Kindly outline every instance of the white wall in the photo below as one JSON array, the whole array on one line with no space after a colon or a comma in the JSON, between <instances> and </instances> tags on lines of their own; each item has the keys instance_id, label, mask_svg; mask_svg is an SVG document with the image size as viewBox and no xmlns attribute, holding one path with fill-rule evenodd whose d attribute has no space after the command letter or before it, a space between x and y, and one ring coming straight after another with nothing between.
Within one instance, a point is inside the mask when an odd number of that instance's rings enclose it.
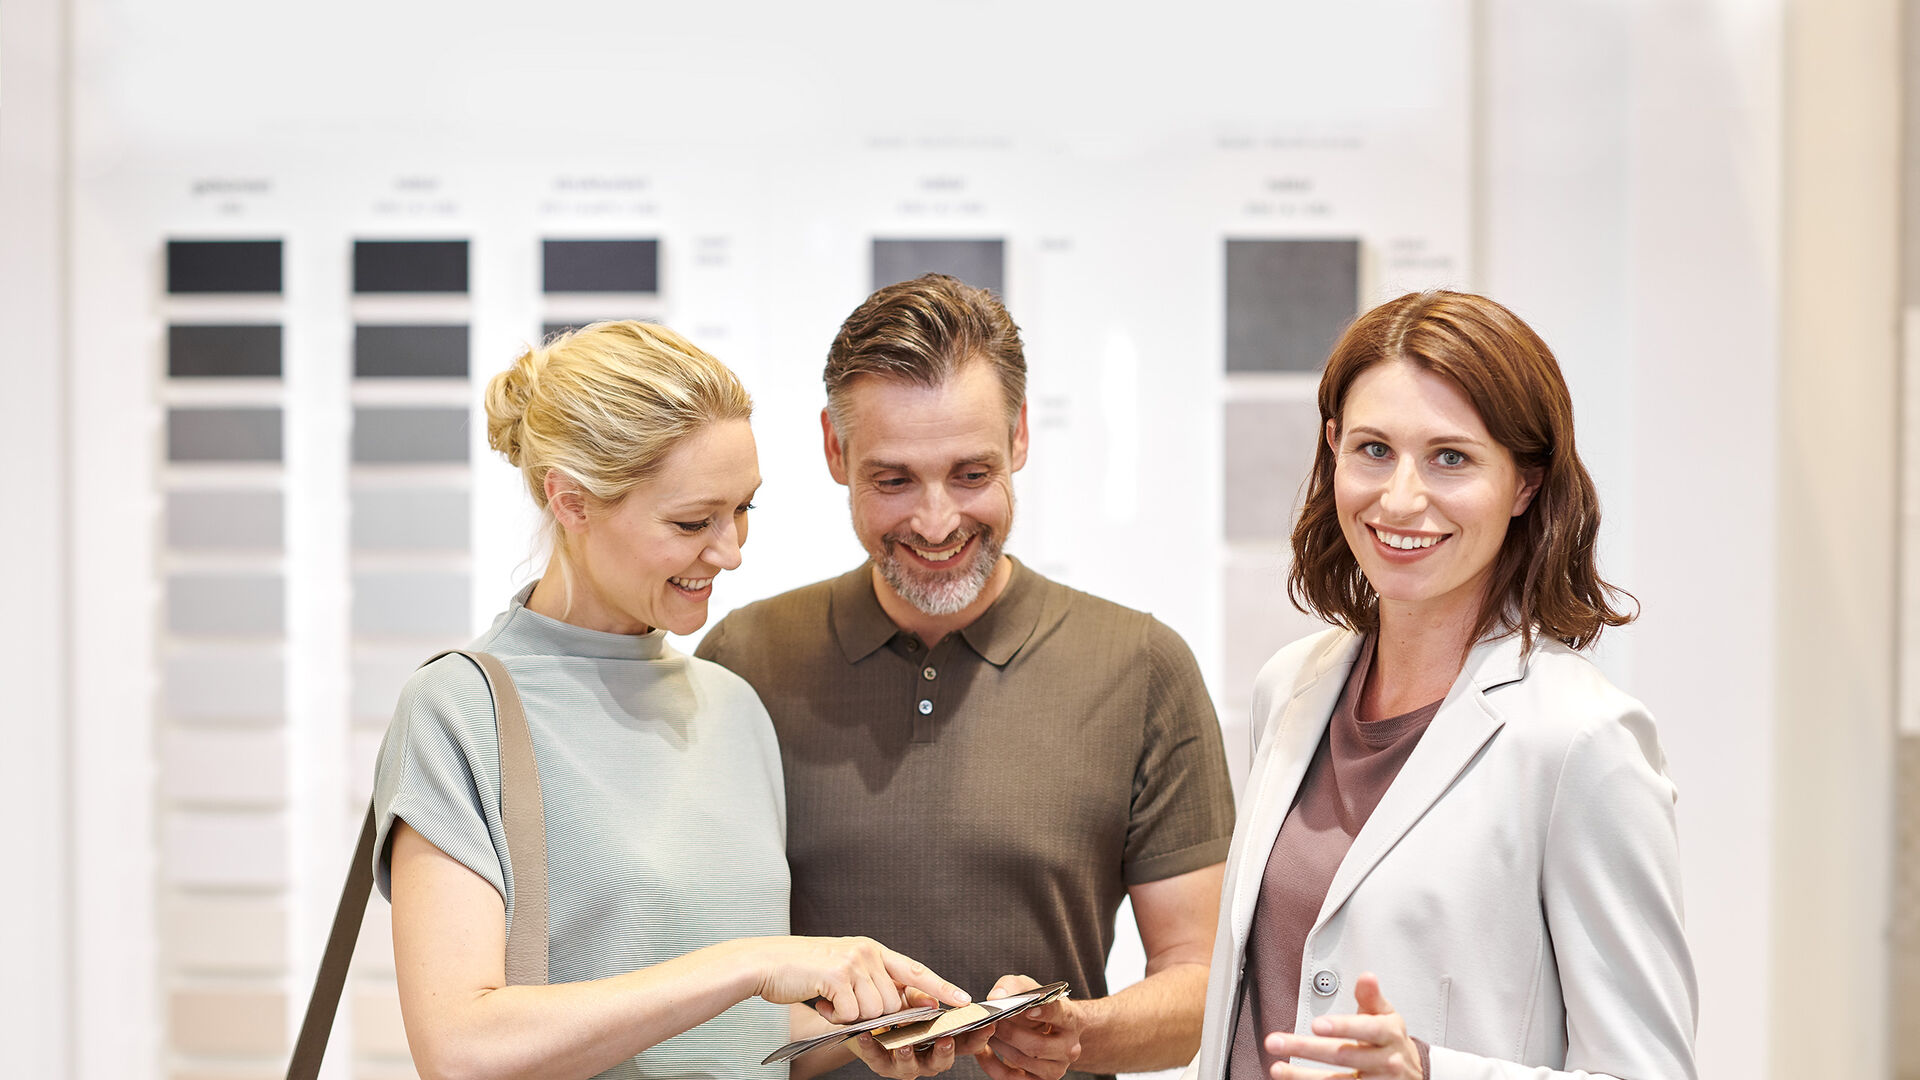
<instances>
[{"instance_id":1,"label":"white wall","mask_svg":"<svg viewBox=\"0 0 1920 1080\"><path fill-rule=\"evenodd\" d=\"M1688 918L1701 992L1700 1065L1707 1077L1766 1076L1770 1047L1757 1038L1771 1007L1774 856L1765 824L1774 814L1773 667L1778 603L1773 519L1778 479L1773 429L1779 376L1778 304L1781 8L1769 4L1540 5L1514 0L1492 4L1488 82L1487 291L1516 307L1555 346L1575 392L1581 437L1604 501L1603 571L1639 597L1643 618L1602 647L1603 663L1655 711L1678 787Z\"/></svg>"},{"instance_id":2,"label":"white wall","mask_svg":"<svg viewBox=\"0 0 1920 1080\"><path fill-rule=\"evenodd\" d=\"M57 0L18 0L0 10L0 99L6 114L0 129L0 319L9 339L0 361L10 405L7 524L0 531L0 563L12 570L8 590L12 614L0 627L0 737L0 819L9 831L7 887L0 889L0 955L8 956L9 976L0 982L0 1044L15 1075L57 1077L69 1074L74 1040L71 980L73 839L70 796L69 681L72 671L68 587L73 489L68 459L69 403L65 357L67 146L66 7Z\"/></svg>"}]
</instances>

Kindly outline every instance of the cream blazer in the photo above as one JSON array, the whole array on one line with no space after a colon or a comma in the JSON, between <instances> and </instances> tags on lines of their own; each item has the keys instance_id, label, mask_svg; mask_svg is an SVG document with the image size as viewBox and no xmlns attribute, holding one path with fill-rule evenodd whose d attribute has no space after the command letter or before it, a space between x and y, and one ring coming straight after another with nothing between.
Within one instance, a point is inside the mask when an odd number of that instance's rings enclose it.
<instances>
[{"instance_id":1,"label":"cream blazer","mask_svg":"<svg viewBox=\"0 0 1920 1080\"><path fill-rule=\"evenodd\" d=\"M1307 941L1298 994L1297 1031L1307 1032L1314 1016L1356 1012L1353 984L1371 970L1413 1034L1431 1044L1432 1080L1505 1080L1600 1076L1650 1080L1693 1080L1697 992L1683 925L1674 807L1676 797L1650 716L1639 702L1615 689L1586 658L1554 641L1537 641L1529 657L1513 636L1477 646L1420 741L1340 864ZM1256 749L1228 859L1196 1074L1209 1080L1225 1076L1249 930L1270 851L1358 653L1360 636L1334 629L1296 642L1272 657L1257 678L1252 717Z\"/></svg>"}]
</instances>

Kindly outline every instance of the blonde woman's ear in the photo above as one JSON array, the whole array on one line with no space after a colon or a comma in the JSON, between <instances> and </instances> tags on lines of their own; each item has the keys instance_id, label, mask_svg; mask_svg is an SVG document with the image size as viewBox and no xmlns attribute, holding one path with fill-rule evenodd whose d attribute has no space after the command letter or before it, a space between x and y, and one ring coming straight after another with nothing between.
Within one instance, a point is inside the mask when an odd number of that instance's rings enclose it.
<instances>
[{"instance_id":1,"label":"blonde woman's ear","mask_svg":"<svg viewBox=\"0 0 1920 1080\"><path fill-rule=\"evenodd\" d=\"M572 477L558 469L550 469L543 480L547 508L561 528L569 532L578 532L587 525L586 495Z\"/></svg>"}]
</instances>

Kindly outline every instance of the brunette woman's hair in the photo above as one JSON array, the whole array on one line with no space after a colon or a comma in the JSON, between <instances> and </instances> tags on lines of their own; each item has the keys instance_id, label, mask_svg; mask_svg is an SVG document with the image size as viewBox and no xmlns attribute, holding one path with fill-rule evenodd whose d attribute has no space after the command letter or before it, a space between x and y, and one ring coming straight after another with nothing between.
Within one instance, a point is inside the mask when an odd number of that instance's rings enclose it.
<instances>
[{"instance_id":1,"label":"brunette woman's hair","mask_svg":"<svg viewBox=\"0 0 1920 1080\"><path fill-rule=\"evenodd\" d=\"M1321 429L1304 503L1293 532L1288 592L1295 605L1339 625L1365 633L1378 628L1378 599L1344 538L1334 498L1335 454L1325 435L1330 420L1337 434L1347 396L1359 375L1379 363L1406 362L1441 376L1457 386L1473 404L1493 439L1511 454L1518 469L1539 471L1539 486L1525 511L1509 523L1473 637L1476 642L1496 631L1519 634L1529 650L1536 632L1578 649L1593 643L1606 627L1623 625L1638 615L1635 598L1600 578L1594 556L1601 514L1595 485L1576 453L1571 396L1553 353L1528 325L1502 305L1480 296L1446 290L1403 295L1361 315L1334 346L1318 388ZM1635 606L1631 614L1615 606L1622 598Z\"/></svg>"}]
</instances>

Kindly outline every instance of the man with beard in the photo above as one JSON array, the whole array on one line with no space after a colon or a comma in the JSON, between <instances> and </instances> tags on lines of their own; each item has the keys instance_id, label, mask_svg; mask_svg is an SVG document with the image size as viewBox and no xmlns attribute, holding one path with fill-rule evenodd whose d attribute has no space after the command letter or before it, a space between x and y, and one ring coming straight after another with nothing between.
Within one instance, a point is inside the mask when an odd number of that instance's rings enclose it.
<instances>
[{"instance_id":1,"label":"man with beard","mask_svg":"<svg viewBox=\"0 0 1920 1080\"><path fill-rule=\"evenodd\" d=\"M1182 1066L1196 1052L1224 858L1232 832L1232 799L1216 717L1189 649L1156 619L1052 582L1002 552L1013 521L1012 475L1026 464L1025 360L1018 330L994 295L934 274L879 290L849 316L829 350L822 427L829 471L848 489L853 525L869 561L847 574L747 606L717 623L696 652L741 674L760 695L780 735L786 788L794 934L871 936L916 957L975 993L991 985L990 996L1060 979L1071 984L1072 998L999 1023L989 1042L962 1040L955 1074L1019 1080ZM1130 899L1148 961L1144 980L1108 996L1104 973L1121 899ZM951 1046L888 1061L863 1041L861 1055L900 1076L932 1072L954 1060ZM856 1061L837 1076L872 1075Z\"/></svg>"}]
</instances>

